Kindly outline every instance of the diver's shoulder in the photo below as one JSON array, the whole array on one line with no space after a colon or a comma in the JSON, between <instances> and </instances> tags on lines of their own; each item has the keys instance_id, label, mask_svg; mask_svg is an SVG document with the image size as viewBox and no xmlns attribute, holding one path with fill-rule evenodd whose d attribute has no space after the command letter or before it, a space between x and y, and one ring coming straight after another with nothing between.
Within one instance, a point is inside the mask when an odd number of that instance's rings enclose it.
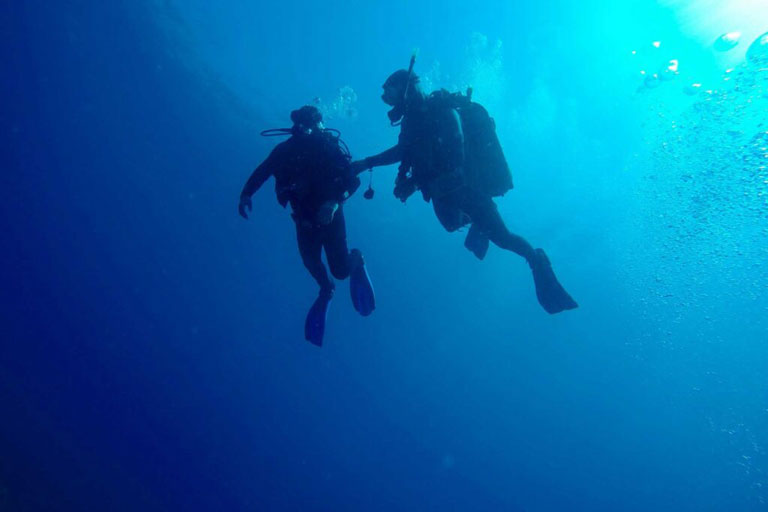
<instances>
[{"instance_id":1,"label":"diver's shoulder","mask_svg":"<svg viewBox=\"0 0 768 512\"><path fill-rule=\"evenodd\" d=\"M296 141L294 136L292 136L287 139L276 144L273 149L273 154L277 155L281 155L289 153L296 150L297 146Z\"/></svg>"}]
</instances>

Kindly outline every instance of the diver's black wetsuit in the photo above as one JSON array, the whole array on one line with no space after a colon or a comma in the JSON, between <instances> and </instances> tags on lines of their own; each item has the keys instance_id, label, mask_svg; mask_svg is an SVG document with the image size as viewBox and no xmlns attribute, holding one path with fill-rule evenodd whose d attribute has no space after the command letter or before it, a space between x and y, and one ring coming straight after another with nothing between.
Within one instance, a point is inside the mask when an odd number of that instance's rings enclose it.
<instances>
[{"instance_id":1,"label":"diver's black wetsuit","mask_svg":"<svg viewBox=\"0 0 768 512\"><path fill-rule=\"evenodd\" d=\"M295 135L276 146L266 160L255 169L242 190L241 197L251 197L271 175L275 177L277 198L282 207L289 203L293 211L292 216L296 224L298 246L304 264L321 288L321 293L330 293L334 286L321 259L321 251L324 247L332 275L338 279L344 279L350 275L350 252L347 246L344 216L342 206L344 199L356 189L360 181L352 174L348 157L340 148L334 136L325 132L318 132L310 135ZM323 224L318 217L318 213L329 202L339 205L329 224Z\"/></svg>"},{"instance_id":2,"label":"diver's black wetsuit","mask_svg":"<svg viewBox=\"0 0 768 512\"><path fill-rule=\"evenodd\" d=\"M431 200L437 217L445 229L451 233L471 223L471 230L479 230L498 247L514 252L530 262L534 255L534 248L523 238L510 232L504 222L492 197L477 190L469 185L464 174L464 137L459 116L455 109L437 104L417 94L409 106L408 113L403 120L397 145L375 156L366 158L365 163L372 167L403 162L398 179L398 187L407 188L408 182L412 182L413 187L421 190L425 200Z\"/></svg>"}]
</instances>

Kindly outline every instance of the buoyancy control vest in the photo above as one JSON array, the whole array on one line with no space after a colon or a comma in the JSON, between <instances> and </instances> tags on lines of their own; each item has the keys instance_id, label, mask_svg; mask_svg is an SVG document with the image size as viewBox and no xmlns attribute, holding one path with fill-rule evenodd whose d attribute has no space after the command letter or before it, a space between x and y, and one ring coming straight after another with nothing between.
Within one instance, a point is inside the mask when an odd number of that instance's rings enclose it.
<instances>
[{"instance_id":1,"label":"buoyancy control vest","mask_svg":"<svg viewBox=\"0 0 768 512\"><path fill-rule=\"evenodd\" d=\"M311 212L320 206L323 202L331 200L340 202L352 195L360 184L360 180L351 171L349 152L339 137L330 130L325 130L309 135L294 135L282 144L285 146L282 161L275 173L275 188L278 201L284 207L289 201L296 212L306 211Z\"/></svg>"}]
</instances>

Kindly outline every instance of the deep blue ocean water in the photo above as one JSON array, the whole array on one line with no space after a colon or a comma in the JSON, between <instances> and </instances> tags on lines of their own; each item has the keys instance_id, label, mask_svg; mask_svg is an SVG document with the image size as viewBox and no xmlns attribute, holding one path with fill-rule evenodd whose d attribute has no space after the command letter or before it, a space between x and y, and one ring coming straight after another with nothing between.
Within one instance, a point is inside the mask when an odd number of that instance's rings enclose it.
<instances>
[{"instance_id":1,"label":"deep blue ocean water","mask_svg":"<svg viewBox=\"0 0 768 512\"><path fill-rule=\"evenodd\" d=\"M0 510L509 511L768 511L768 57L766 0L703 1L465 2L266 2L11 0L0 6L1 106L0 255ZM464 233L445 233L428 205L415 196L404 206L391 195L394 167L374 171L375 200L354 196L346 205L349 241L364 251L377 294L377 311L367 319L355 314L343 281L331 306L323 349L303 341L303 319L318 290L299 259L292 220L274 199L271 181L256 194L249 222L236 215L240 187L275 142L258 136L259 130L289 125L288 112L306 103L318 105L358 158L383 150L397 141L379 96L382 81L416 51L416 68L426 88L472 89L494 117L517 187L497 202L512 229L548 251L560 279L580 304L580 309L550 317L536 302L529 269L521 259L493 247L481 263L462 247ZM716 44L720 34L741 32Z\"/></svg>"}]
</instances>

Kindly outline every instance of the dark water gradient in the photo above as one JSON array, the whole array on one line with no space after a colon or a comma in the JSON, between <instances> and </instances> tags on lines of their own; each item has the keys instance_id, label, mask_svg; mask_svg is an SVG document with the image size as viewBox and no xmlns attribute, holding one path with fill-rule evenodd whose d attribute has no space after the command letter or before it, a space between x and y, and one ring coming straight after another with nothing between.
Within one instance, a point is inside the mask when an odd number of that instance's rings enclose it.
<instances>
[{"instance_id":1,"label":"dark water gradient","mask_svg":"<svg viewBox=\"0 0 768 512\"><path fill-rule=\"evenodd\" d=\"M763 305L738 302L713 330L728 343L701 346L699 318L652 304L644 316L633 309L646 291L631 288L628 270L647 271L670 263L654 260L626 270L612 248L626 239L631 252L642 235L622 231L610 214L620 199L605 200L613 173L626 156L605 150L640 137L602 89L592 89L575 54L563 59L561 71L572 81L552 80L552 90L590 106L557 124L576 129L557 146L532 148L534 136L509 149L522 193L503 203L521 227L552 251L583 309L574 315L551 318L538 310L527 270L494 253L481 266L438 227L425 204L411 203L403 209L390 197L366 206L358 197L349 204L350 238L365 250L381 306L369 320L354 316L343 283L329 315L329 342L320 352L301 341L301 324L315 292L296 255L290 219L274 205L269 187L254 202L254 222L244 224L234 212L241 183L269 146L253 134L272 119L271 105L243 102L221 78L192 66L183 48L156 25L157 3L29 0L2 4L2 30L0 231L4 240L0 270L0 510L534 510L762 510L754 485L765 480L763 453L751 446L766 432L766 417L759 414L766 395L760 377L766 355L761 346L738 341L761 339L765 324L738 321L741 315L759 319ZM530 9L534 33L565 29L545 10ZM402 31L420 29L442 45L452 38L416 17L403 22ZM349 137L354 150L387 144L378 127L372 144L357 127ZM672 350L659 341L670 324L679 335ZM367 87L378 61L359 64ZM748 452L756 461L747 474L739 463ZM546 62L548 51L532 47L526 53ZM523 95L529 86L515 81L510 87ZM357 64L346 62L339 71L347 76ZM567 32L552 45L567 48ZM411 44L400 40L390 56Z\"/></svg>"}]
</instances>

